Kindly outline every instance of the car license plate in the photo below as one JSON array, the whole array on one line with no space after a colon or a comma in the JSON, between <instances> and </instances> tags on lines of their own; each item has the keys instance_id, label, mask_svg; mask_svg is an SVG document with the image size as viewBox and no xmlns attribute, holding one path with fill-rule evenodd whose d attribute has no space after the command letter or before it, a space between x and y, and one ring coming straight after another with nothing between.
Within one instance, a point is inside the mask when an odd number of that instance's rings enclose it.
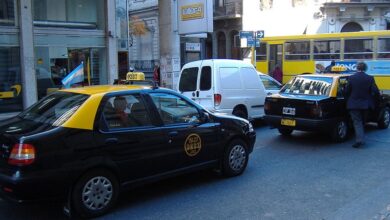
<instances>
[{"instance_id":1,"label":"car license plate","mask_svg":"<svg viewBox=\"0 0 390 220\"><path fill-rule=\"evenodd\" d=\"M281 125L290 126L295 126L296 125L296 121L292 119L281 119Z\"/></svg>"},{"instance_id":2,"label":"car license plate","mask_svg":"<svg viewBox=\"0 0 390 220\"><path fill-rule=\"evenodd\" d=\"M283 107L283 114L288 115L295 115L295 108L287 107Z\"/></svg>"}]
</instances>

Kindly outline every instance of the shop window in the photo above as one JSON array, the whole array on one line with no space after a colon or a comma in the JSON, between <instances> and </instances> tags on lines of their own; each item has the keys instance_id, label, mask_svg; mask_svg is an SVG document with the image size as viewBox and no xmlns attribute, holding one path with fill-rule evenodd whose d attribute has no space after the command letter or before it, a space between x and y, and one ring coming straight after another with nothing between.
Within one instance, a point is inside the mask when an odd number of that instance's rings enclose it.
<instances>
[{"instance_id":1,"label":"shop window","mask_svg":"<svg viewBox=\"0 0 390 220\"><path fill-rule=\"evenodd\" d=\"M338 40L323 40L321 41L314 41L313 51L314 59L317 60L329 60L340 59L340 41Z\"/></svg>"},{"instance_id":2,"label":"shop window","mask_svg":"<svg viewBox=\"0 0 390 220\"><path fill-rule=\"evenodd\" d=\"M285 55L285 59L288 60L306 60L310 59L310 42L308 41L303 41L301 42L286 42L285 45L286 50Z\"/></svg>"},{"instance_id":3,"label":"shop window","mask_svg":"<svg viewBox=\"0 0 390 220\"><path fill-rule=\"evenodd\" d=\"M20 60L19 47L0 47L0 113L7 112L11 112L20 111L23 109L22 100L22 90L24 89L22 86L21 79Z\"/></svg>"},{"instance_id":4,"label":"shop window","mask_svg":"<svg viewBox=\"0 0 390 220\"><path fill-rule=\"evenodd\" d=\"M378 58L385 58L390 59L390 38L382 38L378 39Z\"/></svg>"},{"instance_id":5,"label":"shop window","mask_svg":"<svg viewBox=\"0 0 390 220\"><path fill-rule=\"evenodd\" d=\"M256 48L256 59L257 61L261 61L266 60L266 43L260 43L260 47Z\"/></svg>"},{"instance_id":6,"label":"shop window","mask_svg":"<svg viewBox=\"0 0 390 220\"><path fill-rule=\"evenodd\" d=\"M15 1L13 0L1 0L0 3L0 25L3 26L15 25Z\"/></svg>"},{"instance_id":7,"label":"shop window","mask_svg":"<svg viewBox=\"0 0 390 220\"><path fill-rule=\"evenodd\" d=\"M344 59L372 59L373 57L373 40L371 39L346 39L345 42L344 55Z\"/></svg>"},{"instance_id":8,"label":"shop window","mask_svg":"<svg viewBox=\"0 0 390 220\"><path fill-rule=\"evenodd\" d=\"M104 29L104 0L55 0L57 1L49 0L33 0L33 9L34 25L39 26L49 26L62 27L75 28Z\"/></svg>"}]
</instances>

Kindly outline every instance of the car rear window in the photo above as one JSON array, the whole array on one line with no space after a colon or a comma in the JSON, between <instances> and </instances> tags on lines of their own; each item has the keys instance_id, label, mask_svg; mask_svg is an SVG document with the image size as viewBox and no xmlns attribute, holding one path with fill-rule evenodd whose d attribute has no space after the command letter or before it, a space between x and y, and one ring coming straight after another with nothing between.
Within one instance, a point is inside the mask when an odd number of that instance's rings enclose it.
<instances>
[{"instance_id":1,"label":"car rear window","mask_svg":"<svg viewBox=\"0 0 390 220\"><path fill-rule=\"evenodd\" d=\"M294 78L283 87L280 92L283 93L293 94L312 95L321 95L328 96L330 92L333 80L333 78L331 77L321 77L309 76L305 76L303 77L299 76Z\"/></svg>"},{"instance_id":2,"label":"car rear window","mask_svg":"<svg viewBox=\"0 0 390 220\"><path fill-rule=\"evenodd\" d=\"M24 119L31 120L36 122L49 124L55 126L59 126L69 119L83 103L87 100L89 96L84 94L80 94L67 92L56 92L42 99L32 106L21 113L19 116Z\"/></svg>"}]
</instances>

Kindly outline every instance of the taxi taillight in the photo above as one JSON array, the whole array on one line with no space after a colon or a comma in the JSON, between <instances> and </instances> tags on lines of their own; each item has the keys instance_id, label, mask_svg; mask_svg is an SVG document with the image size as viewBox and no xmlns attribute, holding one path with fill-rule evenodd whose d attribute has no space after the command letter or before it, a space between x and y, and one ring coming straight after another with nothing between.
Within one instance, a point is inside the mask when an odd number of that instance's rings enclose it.
<instances>
[{"instance_id":1,"label":"taxi taillight","mask_svg":"<svg viewBox=\"0 0 390 220\"><path fill-rule=\"evenodd\" d=\"M321 106L316 104L317 105L313 105L311 109L311 115L315 117L321 117L323 116L323 112Z\"/></svg>"},{"instance_id":2,"label":"taxi taillight","mask_svg":"<svg viewBox=\"0 0 390 220\"><path fill-rule=\"evenodd\" d=\"M220 94L214 94L214 106L219 106L222 100L222 95Z\"/></svg>"},{"instance_id":3,"label":"taxi taillight","mask_svg":"<svg viewBox=\"0 0 390 220\"><path fill-rule=\"evenodd\" d=\"M35 159L36 155L35 147L33 145L29 144L25 144L19 143L21 144L15 144L12 149L8 160L8 164L12 165L21 166L29 165L33 163Z\"/></svg>"}]
</instances>

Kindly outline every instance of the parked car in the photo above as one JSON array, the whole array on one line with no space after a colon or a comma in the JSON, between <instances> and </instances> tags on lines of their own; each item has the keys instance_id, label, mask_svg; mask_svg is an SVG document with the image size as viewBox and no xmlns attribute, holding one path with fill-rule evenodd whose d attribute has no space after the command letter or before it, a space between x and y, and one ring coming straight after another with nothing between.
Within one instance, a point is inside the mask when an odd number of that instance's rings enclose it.
<instances>
[{"instance_id":1,"label":"parked car","mask_svg":"<svg viewBox=\"0 0 390 220\"><path fill-rule=\"evenodd\" d=\"M352 128L348 112L346 108L346 101L344 97L344 89L348 81L348 74L323 74L319 75L309 74L307 75L299 75L293 78L281 89L279 93L267 97L265 101L265 119L267 123L273 127L277 128L282 135L290 135L294 130L311 131L319 131L330 135L334 141L344 141L347 137L349 129ZM382 94L376 105L376 109L371 111L367 118L367 122L373 122L377 123L378 127L383 129L388 128L390 119L390 96Z\"/></svg>"},{"instance_id":2,"label":"parked car","mask_svg":"<svg viewBox=\"0 0 390 220\"><path fill-rule=\"evenodd\" d=\"M271 95L279 92L282 87L282 84L276 80L272 77L266 74L264 74L260 72L258 72L258 74L265 88L266 92L267 95Z\"/></svg>"},{"instance_id":3,"label":"parked car","mask_svg":"<svg viewBox=\"0 0 390 220\"><path fill-rule=\"evenodd\" d=\"M244 61L236 60L215 59L213 60L203 60L191 62L183 66L180 76L177 90L212 112L235 115L250 120L264 117L264 102L266 94L265 89L253 65Z\"/></svg>"},{"instance_id":4,"label":"parked car","mask_svg":"<svg viewBox=\"0 0 390 220\"><path fill-rule=\"evenodd\" d=\"M256 139L256 134L251 124L246 120L232 116L217 116L185 97L171 90L141 85L104 85L102 86L80 87L57 91L47 96L17 116L0 123L0 196L5 199L20 202L58 198L65 201L64 211L72 216L93 217L105 214L112 208L123 189L175 175L201 169L218 169L226 176L236 176L242 174L246 167Z\"/></svg>"}]
</instances>

